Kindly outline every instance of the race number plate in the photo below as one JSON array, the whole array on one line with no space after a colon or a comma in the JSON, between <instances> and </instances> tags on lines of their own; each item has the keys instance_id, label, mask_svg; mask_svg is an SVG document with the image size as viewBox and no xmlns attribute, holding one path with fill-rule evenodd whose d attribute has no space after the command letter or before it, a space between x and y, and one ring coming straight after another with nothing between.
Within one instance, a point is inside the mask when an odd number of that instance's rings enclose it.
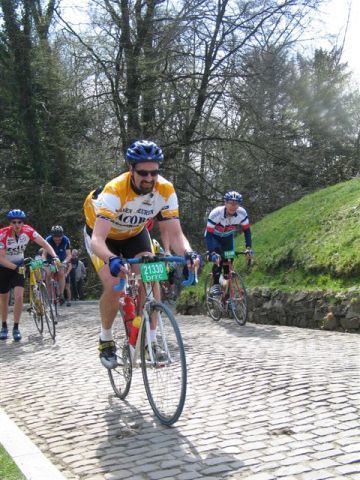
<instances>
[{"instance_id":1,"label":"race number plate","mask_svg":"<svg viewBox=\"0 0 360 480\"><path fill-rule=\"evenodd\" d=\"M227 259L230 259L235 257L235 251L233 250L229 251L225 251L224 253L224 257Z\"/></svg>"},{"instance_id":2,"label":"race number plate","mask_svg":"<svg viewBox=\"0 0 360 480\"><path fill-rule=\"evenodd\" d=\"M145 263L140 265L140 269L142 281L145 282L162 281L168 279L168 276L166 266L164 262L155 262L153 263Z\"/></svg>"}]
</instances>

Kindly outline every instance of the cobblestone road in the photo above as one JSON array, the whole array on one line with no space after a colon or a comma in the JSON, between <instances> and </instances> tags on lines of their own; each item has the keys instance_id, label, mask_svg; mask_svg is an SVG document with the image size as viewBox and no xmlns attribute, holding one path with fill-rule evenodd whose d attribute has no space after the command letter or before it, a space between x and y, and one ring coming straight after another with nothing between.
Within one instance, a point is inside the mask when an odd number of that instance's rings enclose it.
<instances>
[{"instance_id":1,"label":"cobblestone road","mask_svg":"<svg viewBox=\"0 0 360 480\"><path fill-rule=\"evenodd\" d=\"M188 394L183 415L173 428L163 427L155 419L146 398L140 371L136 371L131 391L125 403L113 396L105 369L98 362L96 346L98 327L97 304L77 304L63 311L56 344L38 335L26 312L22 324L23 341L17 345L11 340L0 343L1 365L0 389L2 406L6 412L68 479L108 480L123 479L237 479L250 478L254 480L287 479L360 479L359 364L359 339L358 335L273 326L250 325L240 328L228 319L216 324L206 317L179 317L179 322L186 346L188 366Z\"/></svg>"}]
</instances>

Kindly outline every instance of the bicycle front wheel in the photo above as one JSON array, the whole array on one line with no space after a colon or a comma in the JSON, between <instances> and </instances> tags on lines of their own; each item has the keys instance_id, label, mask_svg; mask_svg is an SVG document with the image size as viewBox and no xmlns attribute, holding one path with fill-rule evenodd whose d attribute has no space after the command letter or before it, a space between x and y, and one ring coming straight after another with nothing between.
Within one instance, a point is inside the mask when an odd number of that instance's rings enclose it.
<instances>
[{"instance_id":1,"label":"bicycle front wheel","mask_svg":"<svg viewBox=\"0 0 360 480\"><path fill-rule=\"evenodd\" d=\"M222 315L222 309L221 300L220 296L218 297L211 296L210 291L213 284L213 276L210 272L205 280L205 298L207 311L210 317L215 321L219 321Z\"/></svg>"},{"instance_id":2,"label":"bicycle front wheel","mask_svg":"<svg viewBox=\"0 0 360 480\"><path fill-rule=\"evenodd\" d=\"M154 302L151 306L150 313L152 324L156 323L156 342L147 342L150 338L149 323L145 319L143 323L141 333L141 364L144 383L148 399L153 410L160 422L166 425L172 425L177 421L181 414L185 403L187 380L186 361L184 348L179 328L173 314L169 308L163 304Z\"/></svg>"},{"instance_id":3,"label":"bicycle front wheel","mask_svg":"<svg viewBox=\"0 0 360 480\"><path fill-rule=\"evenodd\" d=\"M51 299L55 316L58 317L59 315L58 309L59 301L58 286L54 283L56 282L52 281L51 288L51 294L52 298Z\"/></svg>"},{"instance_id":4,"label":"bicycle front wheel","mask_svg":"<svg viewBox=\"0 0 360 480\"><path fill-rule=\"evenodd\" d=\"M45 283L41 283L39 288L40 294L44 309L44 314L45 320L51 337L54 341L56 335L55 320L52 306L49 297L47 289Z\"/></svg>"},{"instance_id":5,"label":"bicycle front wheel","mask_svg":"<svg viewBox=\"0 0 360 480\"><path fill-rule=\"evenodd\" d=\"M43 317L39 314L37 313L35 305L32 304L30 308L31 308L31 314L34 321L36 327L40 334L44 333L43 332Z\"/></svg>"},{"instance_id":6,"label":"bicycle front wheel","mask_svg":"<svg viewBox=\"0 0 360 480\"><path fill-rule=\"evenodd\" d=\"M114 334L114 339L116 346L116 355L118 366L112 369L108 369L108 373L111 385L116 396L121 399L125 399L129 392L132 379L132 363L130 349L126 336L125 328L123 325L123 319L120 317L121 326L119 325Z\"/></svg>"},{"instance_id":7,"label":"bicycle front wheel","mask_svg":"<svg viewBox=\"0 0 360 480\"><path fill-rule=\"evenodd\" d=\"M247 294L244 283L240 276L236 272L232 272L232 279L231 284L229 290L229 309L236 322L241 326L245 325L246 323L248 312L248 303Z\"/></svg>"}]
</instances>

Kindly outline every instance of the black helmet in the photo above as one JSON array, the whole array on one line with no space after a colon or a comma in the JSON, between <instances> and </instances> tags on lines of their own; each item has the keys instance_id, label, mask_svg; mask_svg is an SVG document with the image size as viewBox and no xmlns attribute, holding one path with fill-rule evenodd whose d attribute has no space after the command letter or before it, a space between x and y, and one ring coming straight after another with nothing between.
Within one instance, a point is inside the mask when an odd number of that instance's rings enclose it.
<instances>
[{"instance_id":1,"label":"black helmet","mask_svg":"<svg viewBox=\"0 0 360 480\"><path fill-rule=\"evenodd\" d=\"M56 236L63 236L64 232L63 227L59 225L53 225L51 229L51 235Z\"/></svg>"}]
</instances>

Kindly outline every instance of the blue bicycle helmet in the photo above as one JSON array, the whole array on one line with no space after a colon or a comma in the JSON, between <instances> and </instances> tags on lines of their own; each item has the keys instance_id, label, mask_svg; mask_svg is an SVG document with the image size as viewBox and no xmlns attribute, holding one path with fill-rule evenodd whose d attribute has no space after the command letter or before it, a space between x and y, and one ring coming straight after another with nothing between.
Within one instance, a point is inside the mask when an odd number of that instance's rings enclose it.
<instances>
[{"instance_id":1,"label":"blue bicycle helmet","mask_svg":"<svg viewBox=\"0 0 360 480\"><path fill-rule=\"evenodd\" d=\"M11 209L6 215L7 218L10 219L25 219L26 217L26 216L25 212L19 209Z\"/></svg>"},{"instance_id":2,"label":"blue bicycle helmet","mask_svg":"<svg viewBox=\"0 0 360 480\"><path fill-rule=\"evenodd\" d=\"M242 195L239 193L235 191L230 191L224 194L224 201L235 201L239 203L240 205L242 202Z\"/></svg>"},{"instance_id":3,"label":"blue bicycle helmet","mask_svg":"<svg viewBox=\"0 0 360 480\"><path fill-rule=\"evenodd\" d=\"M139 162L143 162L152 161L160 163L164 160L164 156L162 151L154 142L145 140L139 140L130 145L126 153L126 158L129 163L134 164Z\"/></svg>"}]
</instances>

